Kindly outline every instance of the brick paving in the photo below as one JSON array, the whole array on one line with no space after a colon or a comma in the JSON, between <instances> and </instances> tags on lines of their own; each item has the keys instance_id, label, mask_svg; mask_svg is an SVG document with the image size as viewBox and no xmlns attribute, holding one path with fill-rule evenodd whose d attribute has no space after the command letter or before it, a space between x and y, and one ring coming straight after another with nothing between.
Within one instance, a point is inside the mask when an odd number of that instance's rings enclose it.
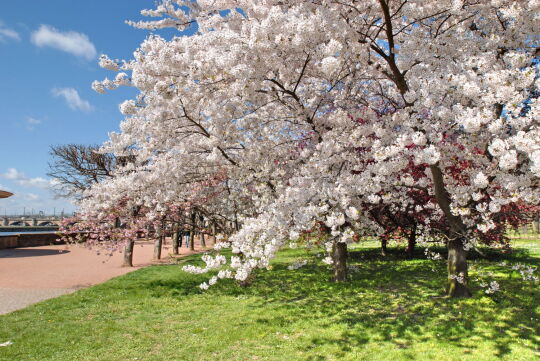
<instances>
[{"instance_id":1,"label":"brick paving","mask_svg":"<svg viewBox=\"0 0 540 361\"><path fill-rule=\"evenodd\" d=\"M130 268L122 267L123 254L117 252L112 256L97 254L95 250L90 250L81 246L74 245L70 246L60 245L21 248L0 250L0 314L8 313L37 302L64 294L73 292L81 288L101 283L113 278L152 264L153 246L151 242L139 242L135 245L133 262L135 267ZM162 250L162 262L171 261L168 254L172 252L170 242ZM189 249L181 248L181 256L192 254Z\"/></svg>"}]
</instances>

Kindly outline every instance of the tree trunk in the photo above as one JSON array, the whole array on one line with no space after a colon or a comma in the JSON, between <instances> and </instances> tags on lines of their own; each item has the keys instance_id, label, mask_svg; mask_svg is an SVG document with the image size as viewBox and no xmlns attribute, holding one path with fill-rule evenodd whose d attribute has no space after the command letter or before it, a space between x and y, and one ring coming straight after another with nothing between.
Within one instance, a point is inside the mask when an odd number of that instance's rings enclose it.
<instances>
[{"instance_id":1,"label":"tree trunk","mask_svg":"<svg viewBox=\"0 0 540 361\"><path fill-rule=\"evenodd\" d=\"M407 257L412 258L413 258L416 242L416 235L410 235L408 239L407 250L406 248Z\"/></svg>"},{"instance_id":2,"label":"tree trunk","mask_svg":"<svg viewBox=\"0 0 540 361\"><path fill-rule=\"evenodd\" d=\"M126 244L124 251L123 267L133 267L133 252L134 248L135 240L129 240Z\"/></svg>"},{"instance_id":3,"label":"tree trunk","mask_svg":"<svg viewBox=\"0 0 540 361\"><path fill-rule=\"evenodd\" d=\"M534 233L539 233L540 220L533 220L532 223L532 229Z\"/></svg>"},{"instance_id":4,"label":"tree trunk","mask_svg":"<svg viewBox=\"0 0 540 361\"><path fill-rule=\"evenodd\" d=\"M182 229L179 231L179 235L178 244L179 248L181 248L183 244L185 235L185 233L184 229Z\"/></svg>"},{"instance_id":5,"label":"tree trunk","mask_svg":"<svg viewBox=\"0 0 540 361\"><path fill-rule=\"evenodd\" d=\"M348 255L347 248L347 244L342 242L335 242L333 246L333 255L334 275L333 280L336 282L343 282L347 280L347 261Z\"/></svg>"},{"instance_id":6,"label":"tree trunk","mask_svg":"<svg viewBox=\"0 0 540 361\"><path fill-rule=\"evenodd\" d=\"M154 249L153 260L157 260L161 259L161 255L163 238L161 234L161 230L158 230L154 244Z\"/></svg>"},{"instance_id":7,"label":"tree trunk","mask_svg":"<svg viewBox=\"0 0 540 361\"><path fill-rule=\"evenodd\" d=\"M387 252L387 240L386 238L382 238L381 241L381 254L382 256L386 256Z\"/></svg>"},{"instance_id":8,"label":"tree trunk","mask_svg":"<svg viewBox=\"0 0 540 361\"><path fill-rule=\"evenodd\" d=\"M189 235L189 247L191 251L194 251L195 249L194 245L195 237L195 232L197 220L197 216L194 211L191 214L191 229Z\"/></svg>"},{"instance_id":9,"label":"tree trunk","mask_svg":"<svg viewBox=\"0 0 540 361\"><path fill-rule=\"evenodd\" d=\"M435 194L436 199L439 206L443 212L450 226L450 239L448 243L448 276L447 295L451 297L469 297L472 295L468 288L468 278L467 253L463 247L463 240L466 232L466 228L460 217L452 214L450 207L450 200L444 184L444 176L438 164L429 166L432 174Z\"/></svg>"},{"instance_id":10,"label":"tree trunk","mask_svg":"<svg viewBox=\"0 0 540 361\"><path fill-rule=\"evenodd\" d=\"M194 235L195 233L192 229L189 233L189 248L192 252L193 251L195 250L194 243Z\"/></svg>"},{"instance_id":11,"label":"tree trunk","mask_svg":"<svg viewBox=\"0 0 540 361\"><path fill-rule=\"evenodd\" d=\"M448 246L448 279L447 294L451 297L471 297L472 295L467 286L468 280L468 267L466 257L467 252L463 249L463 242L459 239L449 241Z\"/></svg>"},{"instance_id":12,"label":"tree trunk","mask_svg":"<svg viewBox=\"0 0 540 361\"><path fill-rule=\"evenodd\" d=\"M201 244L203 248L206 248L206 246L205 233L203 232L200 233Z\"/></svg>"},{"instance_id":13,"label":"tree trunk","mask_svg":"<svg viewBox=\"0 0 540 361\"><path fill-rule=\"evenodd\" d=\"M172 252L174 255L178 255L179 253L180 242L179 239L181 237L180 234L181 234L178 228L175 228L175 230L172 235Z\"/></svg>"},{"instance_id":14,"label":"tree trunk","mask_svg":"<svg viewBox=\"0 0 540 361\"><path fill-rule=\"evenodd\" d=\"M406 251L408 257L411 258L412 258L414 253L416 242L416 225L414 225L408 238L408 243Z\"/></svg>"}]
</instances>

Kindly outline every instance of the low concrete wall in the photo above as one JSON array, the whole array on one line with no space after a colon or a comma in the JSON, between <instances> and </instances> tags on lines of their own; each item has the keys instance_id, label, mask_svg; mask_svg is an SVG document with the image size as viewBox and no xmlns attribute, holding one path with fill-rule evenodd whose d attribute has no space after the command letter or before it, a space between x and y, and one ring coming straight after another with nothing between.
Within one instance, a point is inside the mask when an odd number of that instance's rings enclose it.
<instances>
[{"instance_id":1,"label":"low concrete wall","mask_svg":"<svg viewBox=\"0 0 540 361\"><path fill-rule=\"evenodd\" d=\"M61 244L65 243L60 239L61 235L53 233L41 234L37 233L35 234L23 234L4 236L0 236L0 249L10 248L42 246L54 244Z\"/></svg>"}]
</instances>

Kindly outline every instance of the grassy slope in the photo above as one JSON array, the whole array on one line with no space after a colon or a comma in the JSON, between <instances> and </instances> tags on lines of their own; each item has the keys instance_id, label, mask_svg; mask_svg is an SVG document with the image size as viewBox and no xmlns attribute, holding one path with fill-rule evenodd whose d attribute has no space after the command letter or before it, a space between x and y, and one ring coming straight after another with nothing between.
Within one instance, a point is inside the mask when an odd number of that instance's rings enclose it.
<instances>
[{"instance_id":1,"label":"grassy slope","mask_svg":"<svg viewBox=\"0 0 540 361\"><path fill-rule=\"evenodd\" d=\"M0 316L0 343L11 339L15 344L0 348L0 360L20 361L129 360L312 360L531 360L540 359L540 290L537 284L519 281L517 274L510 275L497 265L503 258L497 255L493 261L472 259L472 279L478 271L492 271L503 291L493 296L484 295L477 287L473 299L455 301L440 297L445 277L444 263L421 259L405 260L397 252L382 259L373 242L351 253L352 263L359 266L350 284L329 283L327 267L315 262L296 271L288 271L286 265L304 254L298 250L283 252L274 263L272 271L261 271L251 288L241 288L224 281L203 294L196 286L207 277L183 273L178 266L156 266L140 270L97 286L41 303L8 315ZM514 240L523 250L505 258L509 261L540 265L540 241Z\"/></svg>"}]
</instances>

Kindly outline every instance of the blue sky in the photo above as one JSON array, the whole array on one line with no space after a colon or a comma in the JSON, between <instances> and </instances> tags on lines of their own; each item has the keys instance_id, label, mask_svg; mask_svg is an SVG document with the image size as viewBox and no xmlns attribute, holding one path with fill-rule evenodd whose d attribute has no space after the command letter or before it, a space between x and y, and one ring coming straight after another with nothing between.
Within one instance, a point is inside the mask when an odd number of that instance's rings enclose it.
<instances>
[{"instance_id":1,"label":"blue sky","mask_svg":"<svg viewBox=\"0 0 540 361\"><path fill-rule=\"evenodd\" d=\"M49 187L47 176L50 146L71 143L98 144L107 139L108 132L117 130L122 117L118 110L118 104L136 95L135 89L124 87L103 95L94 92L91 88L91 81L114 77L114 73L100 68L97 64L99 54L106 53L112 58L129 59L134 51L147 35L148 31L133 28L125 24L124 20L141 20L140 9L153 7L154 0L99 0L85 1L63 0L28 0L24 1L0 1L0 188L15 193L12 198L0 200L0 215L34 211L48 213L75 210L69 201L55 198Z\"/></svg>"}]
</instances>

